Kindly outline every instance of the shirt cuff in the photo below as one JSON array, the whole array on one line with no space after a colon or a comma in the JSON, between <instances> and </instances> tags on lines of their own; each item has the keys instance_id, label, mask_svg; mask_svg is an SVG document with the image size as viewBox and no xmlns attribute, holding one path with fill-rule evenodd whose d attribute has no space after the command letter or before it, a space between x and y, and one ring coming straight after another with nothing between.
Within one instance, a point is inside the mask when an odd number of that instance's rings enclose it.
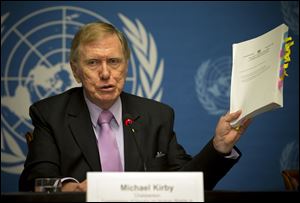
<instances>
[{"instance_id":1,"label":"shirt cuff","mask_svg":"<svg viewBox=\"0 0 300 203\"><path fill-rule=\"evenodd\" d=\"M71 177L64 177L66 178L61 178L61 182L63 183L64 182L74 182L78 183L80 182L76 179Z\"/></svg>"},{"instance_id":2,"label":"shirt cuff","mask_svg":"<svg viewBox=\"0 0 300 203\"><path fill-rule=\"evenodd\" d=\"M232 159L236 159L241 155L233 148L230 154L224 157L227 158Z\"/></svg>"}]
</instances>

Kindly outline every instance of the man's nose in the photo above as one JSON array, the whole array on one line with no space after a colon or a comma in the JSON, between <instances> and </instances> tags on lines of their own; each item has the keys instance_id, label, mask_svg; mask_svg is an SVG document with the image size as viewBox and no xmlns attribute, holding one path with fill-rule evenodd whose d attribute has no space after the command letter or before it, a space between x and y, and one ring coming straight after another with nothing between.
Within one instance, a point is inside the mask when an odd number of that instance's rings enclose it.
<instances>
[{"instance_id":1,"label":"man's nose","mask_svg":"<svg viewBox=\"0 0 300 203\"><path fill-rule=\"evenodd\" d=\"M110 75L110 71L109 66L108 66L106 61L103 61L101 66L100 75L101 80L105 80L109 79Z\"/></svg>"}]
</instances>

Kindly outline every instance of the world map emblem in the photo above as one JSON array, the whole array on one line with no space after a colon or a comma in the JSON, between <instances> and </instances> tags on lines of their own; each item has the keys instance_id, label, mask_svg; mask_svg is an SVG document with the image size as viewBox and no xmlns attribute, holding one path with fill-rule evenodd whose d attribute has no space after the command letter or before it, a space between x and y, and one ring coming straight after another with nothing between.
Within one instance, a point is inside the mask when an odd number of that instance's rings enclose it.
<instances>
[{"instance_id":1,"label":"world map emblem","mask_svg":"<svg viewBox=\"0 0 300 203\"><path fill-rule=\"evenodd\" d=\"M291 30L291 31L297 35L299 35L299 1L281 1L281 10L285 21Z\"/></svg>"},{"instance_id":2,"label":"world map emblem","mask_svg":"<svg viewBox=\"0 0 300 203\"><path fill-rule=\"evenodd\" d=\"M197 97L202 106L209 114L214 115L218 115L226 113L229 109L230 90L231 74L231 58L226 56L213 60L209 59L203 62L199 67L195 76L195 90L197 94Z\"/></svg>"},{"instance_id":3,"label":"world map emblem","mask_svg":"<svg viewBox=\"0 0 300 203\"><path fill-rule=\"evenodd\" d=\"M96 13L90 10L71 6L56 6L43 9L37 10L21 18L11 26L7 26L5 22L13 14L6 13L1 16L1 50L6 50L1 52L1 171L13 174L20 174L23 169L23 165L26 157L26 146L25 133L33 130L29 114L29 106L34 102L47 97L58 94L68 89L80 85L75 82L68 62L69 58L71 40L80 27L89 22L98 21L102 21L110 23L107 19ZM163 91L161 84L163 76L164 66L164 59L159 59L154 38L145 28L143 24L137 18L133 21L128 18L119 12L118 16L123 24L122 31L127 35L132 51L125 89L128 92L160 101L162 97Z\"/></svg>"}]
</instances>

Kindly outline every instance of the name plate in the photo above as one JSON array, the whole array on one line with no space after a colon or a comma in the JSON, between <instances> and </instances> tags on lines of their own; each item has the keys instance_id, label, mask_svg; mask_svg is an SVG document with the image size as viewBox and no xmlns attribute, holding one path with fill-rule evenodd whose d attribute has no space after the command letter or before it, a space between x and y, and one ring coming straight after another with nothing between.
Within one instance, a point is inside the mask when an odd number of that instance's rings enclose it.
<instances>
[{"instance_id":1,"label":"name plate","mask_svg":"<svg viewBox=\"0 0 300 203\"><path fill-rule=\"evenodd\" d=\"M159 201L164 202L204 202L204 197L203 174L202 172L87 172L87 202L133 202L155 202Z\"/></svg>"}]
</instances>

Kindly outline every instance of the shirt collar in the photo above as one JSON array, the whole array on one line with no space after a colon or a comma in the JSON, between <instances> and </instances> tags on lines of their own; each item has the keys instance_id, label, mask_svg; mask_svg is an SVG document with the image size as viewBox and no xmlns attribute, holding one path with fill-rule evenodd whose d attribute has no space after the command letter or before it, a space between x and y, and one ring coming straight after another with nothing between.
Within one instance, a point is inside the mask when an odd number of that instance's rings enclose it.
<instances>
[{"instance_id":1,"label":"shirt collar","mask_svg":"<svg viewBox=\"0 0 300 203\"><path fill-rule=\"evenodd\" d=\"M84 94L84 98L88 107L89 113L90 111L90 115L92 122L93 126L96 127L97 125L97 121L100 114L103 110L104 109L102 109L90 101L87 97L85 92L83 90ZM122 105L121 101L120 96L119 96L116 101L109 109L110 112L112 113L117 124L119 127L122 123Z\"/></svg>"}]
</instances>

